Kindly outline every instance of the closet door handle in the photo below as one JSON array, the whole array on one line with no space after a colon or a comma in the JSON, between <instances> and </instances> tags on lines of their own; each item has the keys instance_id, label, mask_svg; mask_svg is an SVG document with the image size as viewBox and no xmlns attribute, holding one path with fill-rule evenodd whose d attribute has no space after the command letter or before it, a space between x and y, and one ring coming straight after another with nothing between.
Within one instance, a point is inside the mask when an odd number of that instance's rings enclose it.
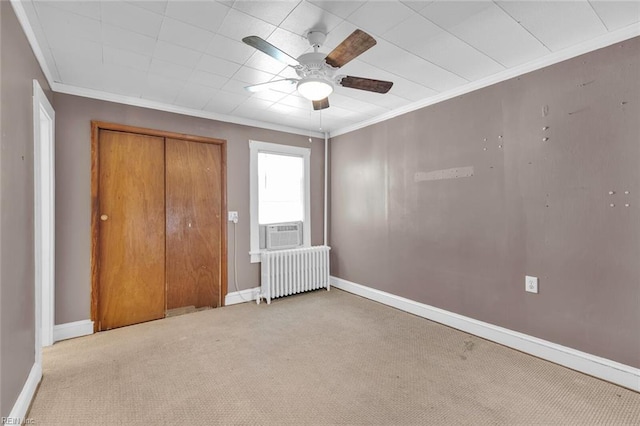
<instances>
[{"instance_id":1,"label":"closet door handle","mask_svg":"<svg viewBox=\"0 0 640 426\"><path fill-rule=\"evenodd\" d=\"M100 216L100 218L103 222L104 221L108 220L108 216L105 214L104 214Z\"/></svg>"}]
</instances>

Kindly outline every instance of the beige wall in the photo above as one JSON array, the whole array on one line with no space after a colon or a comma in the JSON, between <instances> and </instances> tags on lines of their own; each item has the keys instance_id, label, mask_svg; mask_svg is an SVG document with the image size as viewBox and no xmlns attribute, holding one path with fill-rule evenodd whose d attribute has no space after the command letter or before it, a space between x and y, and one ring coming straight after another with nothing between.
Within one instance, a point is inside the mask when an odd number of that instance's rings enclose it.
<instances>
[{"instance_id":1,"label":"beige wall","mask_svg":"<svg viewBox=\"0 0 640 426\"><path fill-rule=\"evenodd\" d=\"M0 88L1 106L0 173L0 371L0 417L8 416L22 389L35 360L34 263L34 206L32 96L32 79L38 79L47 96L51 97L50 90L9 2L0 1L0 41L1 45L0 64L1 84Z\"/></svg>"},{"instance_id":2,"label":"beige wall","mask_svg":"<svg viewBox=\"0 0 640 426\"><path fill-rule=\"evenodd\" d=\"M59 324L88 319L90 313L90 120L98 120L148 128L223 139L227 140L227 183L228 209L238 211L240 220L237 226L238 286L241 290L259 286L259 264L250 264L249 256L249 139L311 148L311 190L312 244L323 244L324 141L315 137L310 144L308 136L298 135L221 122L56 93L53 98L56 111L56 303L55 323ZM229 223L228 286L229 292L235 292L233 277L233 225Z\"/></svg>"},{"instance_id":3,"label":"beige wall","mask_svg":"<svg viewBox=\"0 0 640 426\"><path fill-rule=\"evenodd\" d=\"M633 366L640 367L640 258L640 39L636 38L526 75L335 138L331 139L331 179L330 244L332 248L332 275ZM475 174L465 178L420 181L419 173L472 165ZM540 293L535 295L524 292L524 275L540 277Z\"/></svg>"}]
</instances>

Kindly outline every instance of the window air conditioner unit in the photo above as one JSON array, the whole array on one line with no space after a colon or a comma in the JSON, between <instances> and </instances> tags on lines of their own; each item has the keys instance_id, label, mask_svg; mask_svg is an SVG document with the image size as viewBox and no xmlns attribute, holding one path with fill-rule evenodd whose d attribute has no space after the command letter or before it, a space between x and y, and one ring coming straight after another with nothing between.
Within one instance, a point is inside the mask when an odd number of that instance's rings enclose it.
<instances>
[{"instance_id":1,"label":"window air conditioner unit","mask_svg":"<svg viewBox=\"0 0 640 426\"><path fill-rule=\"evenodd\" d=\"M302 222L291 222L289 223L283 223L267 225L266 228L266 250L275 249L285 249L298 247L302 245Z\"/></svg>"}]
</instances>

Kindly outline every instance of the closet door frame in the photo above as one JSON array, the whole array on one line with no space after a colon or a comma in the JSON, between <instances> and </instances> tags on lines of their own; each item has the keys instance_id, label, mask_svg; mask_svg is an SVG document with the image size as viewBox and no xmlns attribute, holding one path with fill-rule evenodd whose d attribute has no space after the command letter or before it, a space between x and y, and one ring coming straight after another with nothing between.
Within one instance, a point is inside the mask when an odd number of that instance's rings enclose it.
<instances>
[{"instance_id":1,"label":"closet door frame","mask_svg":"<svg viewBox=\"0 0 640 426\"><path fill-rule=\"evenodd\" d=\"M91 276L91 319L94 324L94 332L98 331L99 262L99 142L99 136L100 130L106 130L183 140L191 142L215 144L221 146L221 174L220 187L222 216L220 233L221 237L221 269L220 273L221 279L220 285L221 303L223 307L228 288L227 268L227 198L227 181L226 140L184 134L93 120L91 124L91 250L90 254Z\"/></svg>"}]
</instances>

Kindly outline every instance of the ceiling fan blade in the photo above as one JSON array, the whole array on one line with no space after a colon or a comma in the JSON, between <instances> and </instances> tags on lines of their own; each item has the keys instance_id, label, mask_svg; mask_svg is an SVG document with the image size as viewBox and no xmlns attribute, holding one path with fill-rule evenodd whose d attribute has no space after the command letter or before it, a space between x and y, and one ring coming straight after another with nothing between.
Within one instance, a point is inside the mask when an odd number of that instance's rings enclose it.
<instances>
[{"instance_id":1,"label":"ceiling fan blade","mask_svg":"<svg viewBox=\"0 0 640 426\"><path fill-rule=\"evenodd\" d=\"M297 60L261 38L257 36L249 36L242 39L244 43L255 48L280 61L292 67L296 66L301 64Z\"/></svg>"},{"instance_id":2,"label":"ceiling fan blade","mask_svg":"<svg viewBox=\"0 0 640 426\"><path fill-rule=\"evenodd\" d=\"M393 82L372 79L350 76L346 76L342 78L339 84L344 87L363 90L380 93L386 93L390 90L393 85Z\"/></svg>"},{"instance_id":3,"label":"ceiling fan blade","mask_svg":"<svg viewBox=\"0 0 640 426\"><path fill-rule=\"evenodd\" d=\"M373 37L361 30L357 29L341 43L325 58L325 62L335 68L340 68L353 59L375 45L376 41Z\"/></svg>"},{"instance_id":4,"label":"ceiling fan blade","mask_svg":"<svg viewBox=\"0 0 640 426\"><path fill-rule=\"evenodd\" d=\"M313 106L314 110L320 110L324 109L329 108L329 102L328 98L326 98L316 101L312 101Z\"/></svg>"},{"instance_id":5,"label":"ceiling fan blade","mask_svg":"<svg viewBox=\"0 0 640 426\"><path fill-rule=\"evenodd\" d=\"M246 86L245 89L251 92L258 92L271 89L275 89L278 87L282 87L287 85L294 85L299 81L295 79L282 79L280 80L276 80L258 84L254 85Z\"/></svg>"}]
</instances>

